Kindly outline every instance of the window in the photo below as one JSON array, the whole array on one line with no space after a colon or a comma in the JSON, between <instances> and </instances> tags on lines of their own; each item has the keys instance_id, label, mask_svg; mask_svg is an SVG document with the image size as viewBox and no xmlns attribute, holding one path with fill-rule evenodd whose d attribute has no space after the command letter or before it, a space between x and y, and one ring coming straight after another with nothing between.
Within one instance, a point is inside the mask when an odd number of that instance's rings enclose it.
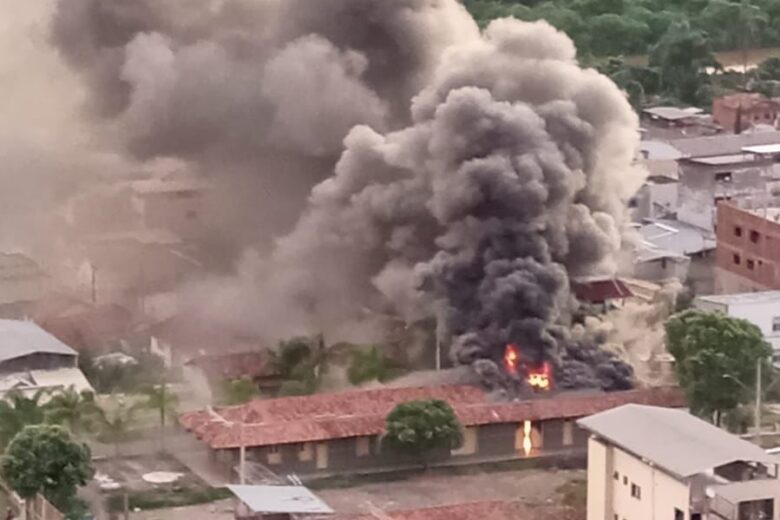
<instances>
[{"instance_id":1,"label":"window","mask_svg":"<svg viewBox=\"0 0 780 520\"><path fill-rule=\"evenodd\" d=\"M270 453L274 453L272 454L280 453L280 449L279 445L272 445L268 447L269 454Z\"/></svg>"},{"instance_id":2,"label":"window","mask_svg":"<svg viewBox=\"0 0 780 520\"><path fill-rule=\"evenodd\" d=\"M674 511L674 520L684 520L685 516L683 511L679 509L675 508Z\"/></svg>"},{"instance_id":3,"label":"window","mask_svg":"<svg viewBox=\"0 0 780 520\"><path fill-rule=\"evenodd\" d=\"M748 259L746 263L748 269L750 270L754 270L755 266L755 261L751 259Z\"/></svg>"},{"instance_id":4,"label":"window","mask_svg":"<svg viewBox=\"0 0 780 520\"><path fill-rule=\"evenodd\" d=\"M624 485L628 485L628 481L627 476L624 475L623 478L623 483Z\"/></svg>"},{"instance_id":5,"label":"window","mask_svg":"<svg viewBox=\"0 0 780 520\"><path fill-rule=\"evenodd\" d=\"M733 263L736 265L740 265L741 263L741 256L738 254L734 254L733 257Z\"/></svg>"},{"instance_id":6,"label":"window","mask_svg":"<svg viewBox=\"0 0 780 520\"><path fill-rule=\"evenodd\" d=\"M751 229L750 234L750 241L753 243L758 243L760 236L759 232Z\"/></svg>"},{"instance_id":7,"label":"window","mask_svg":"<svg viewBox=\"0 0 780 520\"><path fill-rule=\"evenodd\" d=\"M773 317L772 324L772 328L773 332L780 332L780 317Z\"/></svg>"},{"instance_id":8,"label":"window","mask_svg":"<svg viewBox=\"0 0 780 520\"><path fill-rule=\"evenodd\" d=\"M633 482L631 485L631 495L632 497L637 499L641 499L641 488Z\"/></svg>"},{"instance_id":9,"label":"window","mask_svg":"<svg viewBox=\"0 0 780 520\"><path fill-rule=\"evenodd\" d=\"M735 226L734 229L734 235L737 237L741 237L742 235L742 227L740 226Z\"/></svg>"},{"instance_id":10,"label":"window","mask_svg":"<svg viewBox=\"0 0 780 520\"><path fill-rule=\"evenodd\" d=\"M619 473L618 471L614 471L613 475L613 479L615 480L619 480Z\"/></svg>"},{"instance_id":11,"label":"window","mask_svg":"<svg viewBox=\"0 0 780 520\"><path fill-rule=\"evenodd\" d=\"M732 180L732 172L723 172L721 173L716 173L715 178L715 182L730 183Z\"/></svg>"}]
</instances>

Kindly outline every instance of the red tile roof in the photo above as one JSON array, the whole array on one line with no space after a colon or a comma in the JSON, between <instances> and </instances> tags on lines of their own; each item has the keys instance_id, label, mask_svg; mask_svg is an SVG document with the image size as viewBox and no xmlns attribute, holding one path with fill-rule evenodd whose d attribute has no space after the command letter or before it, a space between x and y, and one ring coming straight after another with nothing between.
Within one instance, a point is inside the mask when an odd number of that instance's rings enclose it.
<instances>
[{"instance_id":1,"label":"red tile roof","mask_svg":"<svg viewBox=\"0 0 780 520\"><path fill-rule=\"evenodd\" d=\"M472 386L442 386L415 388L390 388L252 401L245 405L190 412L179 417L181 424L215 449L239 448L242 444L249 446L259 446L318 441L380 434L384 432L386 415L398 404L412 400L429 399L443 399L452 406L464 426L507 423L558 418L580 418L628 403L675 407L685 406L684 396L678 389L666 388L607 393L563 394L523 401L491 403L484 391Z\"/></svg>"},{"instance_id":2,"label":"red tile roof","mask_svg":"<svg viewBox=\"0 0 780 520\"><path fill-rule=\"evenodd\" d=\"M518 503L497 501L477 502L439 506L410 510L385 512L383 516L368 515L348 516L338 516L335 520L376 520L381 517L389 520L554 520L574 520L581 516L569 508L553 507L529 508Z\"/></svg>"},{"instance_id":3,"label":"red tile roof","mask_svg":"<svg viewBox=\"0 0 780 520\"><path fill-rule=\"evenodd\" d=\"M622 280L615 278L605 278L607 279L583 280L576 280L572 282L572 289L577 299L584 302L593 303L601 303L608 300L628 298L634 296L631 290Z\"/></svg>"}]
</instances>

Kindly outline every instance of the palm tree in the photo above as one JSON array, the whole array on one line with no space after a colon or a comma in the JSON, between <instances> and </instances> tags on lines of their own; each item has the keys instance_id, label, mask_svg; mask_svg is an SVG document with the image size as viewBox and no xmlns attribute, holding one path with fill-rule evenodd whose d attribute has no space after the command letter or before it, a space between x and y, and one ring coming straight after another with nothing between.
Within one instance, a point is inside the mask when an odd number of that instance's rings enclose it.
<instances>
[{"instance_id":1,"label":"palm tree","mask_svg":"<svg viewBox=\"0 0 780 520\"><path fill-rule=\"evenodd\" d=\"M121 442L125 440L131 425L135 422L135 416L137 409L137 405L128 404L124 401L119 401L116 407L110 410L102 408L97 408L96 417L100 432L106 439L114 445L115 457L119 457L120 451L119 446Z\"/></svg>"},{"instance_id":2,"label":"palm tree","mask_svg":"<svg viewBox=\"0 0 780 520\"><path fill-rule=\"evenodd\" d=\"M93 393L88 391L78 392L72 387L54 395L45 407L45 417L47 422L62 425L69 429L74 436L91 431L96 421L99 410Z\"/></svg>"},{"instance_id":3,"label":"palm tree","mask_svg":"<svg viewBox=\"0 0 780 520\"><path fill-rule=\"evenodd\" d=\"M0 450L4 449L14 436L22 430L25 426L39 424L45 421L44 410L40 401L45 394L43 390L38 391L30 397L28 397L20 391L12 390L5 395L5 399L0 402Z\"/></svg>"},{"instance_id":4,"label":"palm tree","mask_svg":"<svg viewBox=\"0 0 780 520\"><path fill-rule=\"evenodd\" d=\"M176 407L178 404L178 397L171 392L166 382L161 384L149 387L143 391L146 396L146 400L142 405L148 409L159 412L160 424L160 431L161 451L165 451L165 430L166 416L175 414Z\"/></svg>"}]
</instances>

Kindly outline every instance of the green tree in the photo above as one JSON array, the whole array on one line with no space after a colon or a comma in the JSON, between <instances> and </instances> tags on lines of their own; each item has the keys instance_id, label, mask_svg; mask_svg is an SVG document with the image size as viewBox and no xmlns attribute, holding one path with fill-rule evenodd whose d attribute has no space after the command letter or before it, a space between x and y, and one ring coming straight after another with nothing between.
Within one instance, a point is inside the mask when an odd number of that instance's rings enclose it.
<instances>
[{"instance_id":1,"label":"green tree","mask_svg":"<svg viewBox=\"0 0 780 520\"><path fill-rule=\"evenodd\" d=\"M129 404L124 401L119 401L113 409L100 408L97 415L97 422L100 434L100 437L113 444L115 457L120 456L120 443L126 441L133 422L135 422L138 406Z\"/></svg>"},{"instance_id":2,"label":"green tree","mask_svg":"<svg viewBox=\"0 0 780 520\"><path fill-rule=\"evenodd\" d=\"M347 374L350 382L354 385L358 385L368 381L374 381L384 382L393 378L398 372L397 368L390 358L387 358L379 347L372 346L367 349L361 349L357 348L351 352L350 363Z\"/></svg>"},{"instance_id":3,"label":"green tree","mask_svg":"<svg viewBox=\"0 0 780 520\"><path fill-rule=\"evenodd\" d=\"M760 80L773 81L780 81L780 58L774 57L773 58L769 58L760 63L756 71L756 75Z\"/></svg>"},{"instance_id":4,"label":"green tree","mask_svg":"<svg viewBox=\"0 0 780 520\"><path fill-rule=\"evenodd\" d=\"M44 422L45 416L41 401L46 392L41 390L29 397L18 391L12 391L7 393L4 400L0 400L0 451L26 426L39 424Z\"/></svg>"},{"instance_id":5,"label":"green tree","mask_svg":"<svg viewBox=\"0 0 780 520\"><path fill-rule=\"evenodd\" d=\"M220 390L220 403L224 405L236 405L243 404L250 401L255 398L259 397L260 393L257 384L249 378L243 378L227 380L222 383Z\"/></svg>"},{"instance_id":6,"label":"green tree","mask_svg":"<svg viewBox=\"0 0 780 520\"><path fill-rule=\"evenodd\" d=\"M617 55L625 53L633 54L645 52L647 37L651 30L647 25L639 21L615 14L602 14L590 19L589 24L591 33L590 38L590 50L593 54L602 56Z\"/></svg>"},{"instance_id":7,"label":"green tree","mask_svg":"<svg viewBox=\"0 0 780 520\"><path fill-rule=\"evenodd\" d=\"M4 479L19 496L29 502L39 492L56 507L64 512L69 511L73 505L78 486L85 485L92 475L90 449L85 445L74 442L66 430L58 425L28 425L14 437L0 461L0 468Z\"/></svg>"},{"instance_id":8,"label":"green tree","mask_svg":"<svg viewBox=\"0 0 780 520\"><path fill-rule=\"evenodd\" d=\"M164 382L161 384L144 388L144 393L146 397L143 406L158 413L160 421L160 434L161 450L165 451L165 434L166 418L174 414L178 403L178 398L175 394L171 392L168 384Z\"/></svg>"},{"instance_id":9,"label":"green tree","mask_svg":"<svg viewBox=\"0 0 780 520\"><path fill-rule=\"evenodd\" d=\"M693 412L703 416L713 416L715 423L719 425L723 414L752 399L758 362L765 364L764 374L769 374L769 361L771 350L758 327L745 320L729 317L721 313L698 310L687 310L670 317L666 324L667 339L669 352L674 356L677 375L680 383L687 393L689 406Z\"/></svg>"},{"instance_id":10,"label":"green tree","mask_svg":"<svg viewBox=\"0 0 780 520\"><path fill-rule=\"evenodd\" d=\"M44 413L46 422L65 426L74 436L92 431L98 412L98 407L95 401L94 393L88 391L78 392L72 387L57 393L45 404Z\"/></svg>"},{"instance_id":11,"label":"green tree","mask_svg":"<svg viewBox=\"0 0 780 520\"><path fill-rule=\"evenodd\" d=\"M712 53L708 37L704 32L692 29L688 21L681 21L671 25L659 42L652 47L649 57L649 65L657 69L660 74L660 84L663 91L670 93L680 102L695 105L707 104L706 94L710 85L710 78L706 71L708 67L719 68Z\"/></svg>"},{"instance_id":12,"label":"green tree","mask_svg":"<svg viewBox=\"0 0 780 520\"><path fill-rule=\"evenodd\" d=\"M429 456L440 450L447 451L458 448L462 445L463 439L461 426L453 410L446 402L439 400L428 400L426 401L413 401L400 404L387 416L387 431L384 441L389 448L418 457L426 467Z\"/></svg>"}]
</instances>

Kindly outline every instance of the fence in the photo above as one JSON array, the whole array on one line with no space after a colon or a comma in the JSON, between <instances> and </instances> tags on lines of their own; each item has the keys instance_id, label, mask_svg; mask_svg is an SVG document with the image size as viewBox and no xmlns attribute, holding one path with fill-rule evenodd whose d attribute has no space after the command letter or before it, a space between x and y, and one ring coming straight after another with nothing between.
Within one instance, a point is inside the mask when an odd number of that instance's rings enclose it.
<instances>
[{"instance_id":1,"label":"fence","mask_svg":"<svg viewBox=\"0 0 780 520\"><path fill-rule=\"evenodd\" d=\"M16 520L65 520L65 516L53 506L40 494L27 504L20 498L8 487L6 483L0 480L0 493L7 499L4 503L0 500L7 509L0 511L0 515L5 515L9 509L15 516L12 517Z\"/></svg>"}]
</instances>

